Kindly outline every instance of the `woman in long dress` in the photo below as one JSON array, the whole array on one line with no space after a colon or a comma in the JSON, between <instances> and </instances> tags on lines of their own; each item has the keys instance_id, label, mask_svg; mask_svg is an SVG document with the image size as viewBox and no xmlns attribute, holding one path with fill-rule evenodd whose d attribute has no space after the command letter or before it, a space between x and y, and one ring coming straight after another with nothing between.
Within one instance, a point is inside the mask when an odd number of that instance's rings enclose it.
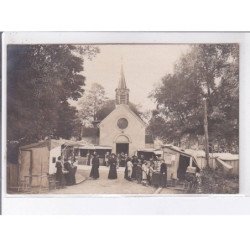
<instances>
[{"instance_id":1,"label":"woman in long dress","mask_svg":"<svg viewBox=\"0 0 250 250\"><path fill-rule=\"evenodd\" d=\"M57 184L57 186L60 188L64 187L64 184L65 180L64 182L63 169L63 165L61 160L62 160L61 156L59 156L55 166L56 170L56 175L55 173Z\"/></svg>"},{"instance_id":2,"label":"woman in long dress","mask_svg":"<svg viewBox=\"0 0 250 250\"><path fill-rule=\"evenodd\" d=\"M138 158L135 154L132 159L133 168L132 171L131 178L132 180L136 179L137 168L138 162Z\"/></svg>"},{"instance_id":3,"label":"woman in long dress","mask_svg":"<svg viewBox=\"0 0 250 250\"><path fill-rule=\"evenodd\" d=\"M164 160L163 158L161 165L160 166L160 174L161 172L160 183L161 187L166 188L167 186L167 165Z\"/></svg>"},{"instance_id":4,"label":"woman in long dress","mask_svg":"<svg viewBox=\"0 0 250 250\"><path fill-rule=\"evenodd\" d=\"M77 167L72 165L74 164L72 162L70 159L65 159L64 164L64 169L68 172L65 176L67 185L74 185L76 184L76 180L75 176L77 169Z\"/></svg>"},{"instance_id":5,"label":"woman in long dress","mask_svg":"<svg viewBox=\"0 0 250 250\"><path fill-rule=\"evenodd\" d=\"M136 179L138 183L141 183L142 179L142 164L144 163L140 158L138 161L136 172Z\"/></svg>"},{"instance_id":6,"label":"woman in long dress","mask_svg":"<svg viewBox=\"0 0 250 250\"><path fill-rule=\"evenodd\" d=\"M94 152L94 155L92 159L92 166L90 174L90 178L91 177L94 179L98 179L99 177L99 166L100 164L99 159L96 152Z\"/></svg>"},{"instance_id":7,"label":"woman in long dress","mask_svg":"<svg viewBox=\"0 0 250 250\"><path fill-rule=\"evenodd\" d=\"M110 167L108 177L108 179L117 179L117 160L115 154L111 154L111 157L109 163Z\"/></svg>"}]
</instances>

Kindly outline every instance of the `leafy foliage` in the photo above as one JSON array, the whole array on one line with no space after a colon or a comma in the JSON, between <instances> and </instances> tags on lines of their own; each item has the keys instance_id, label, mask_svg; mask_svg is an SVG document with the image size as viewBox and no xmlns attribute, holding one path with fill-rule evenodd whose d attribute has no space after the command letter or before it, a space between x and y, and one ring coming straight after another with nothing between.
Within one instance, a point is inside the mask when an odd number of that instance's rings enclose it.
<instances>
[{"instance_id":1,"label":"leafy foliage","mask_svg":"<svg viewBox=\"0 0 250 250\"><path fill-rule=\"evenodd\" d=\"M81 122L81 137L95 137L99 136L99 128L94 127L93 121L101 122L104 119L115 109L116 105L116 101L108 98L102 85L94 83L91 88L85 96L83 96L79 102L79 107L78 116ZM129 103L129 106L132 111L140 117L143 115L139 110L138 106L132 103Z\"/></svg>"},{"instance_id":2,"label":"leafy foliage","mask_svg":"<svg viewBox=\"0 0 250 250\"><path fill-rule=\"evenodd\" d=\"M223 171L222 167L218 167L214 169L209 167L205 167L207 168L202 169L200 178L201 180L201 193L206 194L229 194L238 193L239 191L239 182L238 178L234 176L234 177L227 174Z\"/></svg>"},{"instance_id":3,"label":"leafy foliage","mask_svg":"<svg viewBox=\"0 0 250 250\"><path fill-rule=\"evenodd\" d=\"M79 117L81 120L84 127L92 127L95 120L100 122L101 121L111 113L115 108L116 103L115 100L112 100L107 97L103 86L97 83L93 83L95 84L92 84L90 89L86 95L82 97L80 101L79 102ZM129 106L132 111L140 117L142 116L142 114L139 110L138 106L132 103L129 103Z\"/></svg>"},{"instance_id":4,"label":"leafy foliage","mask_svg":"<svg viewBox=\"0 0 250 250\"><path fill-rule=\"evenodd\" d=\"M95 84L92 84L90 89L86 95L82 97L80 101L79 102L79 118L81 119L82 123L85 127L91 127L94 120L99 120L97 114L101 109L107 99L106 95L105 94L105 90L103 86L97 83L93 83Z\"/></svg>"},{"instance_id":5,"label":"leafy foliage","mask_svg":"<svg viewBox=\"0 0 250 250\"><path fill-rule=\"evenodd\" d=\"M203 128L203 113L202 102L205 97L208 102L208 122L209 134L211 142L218 142L223 145L229 150L238 145L239 129L238 131L239 121L239 46L236 44L201 44L192 46L190 51L186 54L176 63L174 73L164 76L160 85L150 95L157 102L157 108L153 113L149 128L155 137L159 137L168 142L178 142L183 136L188 134L195 135L201 135L204 133Z\"/></svg>"},{"instance_id":6,"label":"leafy foliage","mask_svg":"<svg viewBox=\"0 0 250 250\"><path fill-rule=\"evenodd\" d=\"M7 121L7 135L8 141L17 141L22 144L36 141L47 137L56 138L60 137L65 138L69 138L74 133L75 125L78 124L76 113L76 109L70 106L68 102L69 98L76 100L84 93L85 78L82 74L83 70L83 56L87 55L91 47L85 48L83 47L81 51L79 46L67 45L9 45L7 51L7 89L8 93L7 106L7 112L8 116ZM92 49L90 54L93 55Z\"/></svg>"}]
</instances>

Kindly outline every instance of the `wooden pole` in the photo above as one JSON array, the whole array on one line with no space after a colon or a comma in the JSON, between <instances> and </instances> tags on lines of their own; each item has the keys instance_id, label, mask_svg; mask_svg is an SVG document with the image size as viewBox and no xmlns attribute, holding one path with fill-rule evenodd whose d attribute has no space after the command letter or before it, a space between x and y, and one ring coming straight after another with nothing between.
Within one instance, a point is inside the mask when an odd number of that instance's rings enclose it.
<instances>
[{"instance_id":1,"label":"wooden pole","mask_svg":"<svg viewBox=\"0 0 250 250\"><path fill-rule=\"evenodd\" d=\"M209 162L209 144L208 131L208 127L207 112L207 103L205 98L203 99L204 109L204 125L205 141L205 145L206 157L207 167L210 167Z\"/></svg>"}]
</instances>

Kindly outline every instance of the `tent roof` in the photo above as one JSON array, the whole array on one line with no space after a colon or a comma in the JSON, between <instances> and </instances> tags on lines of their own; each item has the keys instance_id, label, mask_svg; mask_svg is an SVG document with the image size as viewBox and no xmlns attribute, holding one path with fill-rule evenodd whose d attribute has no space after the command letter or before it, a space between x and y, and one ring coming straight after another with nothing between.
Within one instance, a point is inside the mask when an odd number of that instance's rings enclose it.
<instances>
[{"instance_id":1,"label":"tent roof","mask_svg":"<svg viewBox=\"0 0 250 250\"><path fill-rule=\"evenodd\" d=\"M224 153L209 153L209 156L212 158L220 158L222 160L239 160L239 156L238 154ZM189 153L197 157L205 157L205 152L204 150L200 150L186 149L185 152Z\"/></svg>"},{"instance_id":2,"label":"tent roof","mask_svg":"<svg viewBox=\"0 0 250 250\"><path fill-rule=\"evenodd\" d=\"M229 170L233 169L233 167L229 164L218 158L216 158L217 163L223 167L224 169Z\"/></svg>"},{"instance_id":3,"label":"tent roof","mask_svg":"<svg viewBox=\"0 0 250 250\"><path fill-rule=\"evenodd\" d=\"M26 145L20 147L21 150L29 149L33 148L37 148L44 147L48 146L48 141L44 140L46 141L41 141L39 142Z\"/></svg>"},{"instance_id":4,"label":"tent roof","mask_svg":"<svg viewBox=\"0 0 250 250\"><path fill-rule=\"evenodd\" d=\"M109 149L111 150L113 148L110 146L105 146L97 145L89 144L85 144L87 145L81 145L77 147L80 149L84 149L93 150L104 149L102 150Z\"/></svg>"},{"instance_id":5,"label":"tent roof","mask_svg":"<svg viewBox=\"0 0 250 250\"><path fill-rule=\"evenodd\" d=\"M21 150L25 150L35 148L48 147L49 151L50 150L54 148L58 147L62 145L73 146L80 146L84 144L84 142L82 141L76 141L61 139L57 140L53 139L48 139L39 142L26 145L20 147Z\"/></svg>"},{"instance_id":6,"label":"tent roof","mask_svg":"<svg viewBox=\"0 0 250 250\"><path fill-rule=\"evenodd\" d=\"M137 150L138 151L146 152L159 153L160 150L162 153L162 150L153 148L142 148Z\"/></svg>"},{"instance_id":7,"label":"tent roof","mask_svg":"<svg viewBox=\"0 0 250 250\"><path fill-rule=\"evenodd\" d=\"M161 147L163 148L167 148L180 153L181 154L182 154L189 157L193 157L193 154L191 154L176 146L170 144L166 144Z\"/></svg>"},{"instance_id":8,"label":"tent roof","mask_svg":"<svg viewBox=\"0 0 250 250\"><path fill-rule=\"evenodd\" d=\"M162 148L168 148L179 153L181 153L179 154L187 157L190 157L194 163L199 169L200 167L199 168L198 163L195 155L191 153L187 152L180 148L172 145L170 144L165 144L167 145L163 145Z\"/></svg>"},{"instance_id":9,"label":"tent roof","mask_svg":"<svg viewBox=\"0 0 250 250\"><path fill-rule=\"evenodd\" d=\"M215 157L219 157L218 158L225 161L228 160L226 161L235 160L239 160L239 156L238 154L224 153L213 153L214 158Z\"/></svg>"},{"instance_id":10,"label":"tent roof","mask_svg":"<svg viewBox=\"0 0 250 250\"><path fill-rule=\"evenodd\" d=\"M110 146L104 146L98 145L100 146L95 146L96 149L112 149L112 147Z\"/></svg>"},{"instance_id":11,"label":"tent roof","mask_svg":"<svg viewBox=\"0 0 250 250\"><path fill-rule=\"evenodd\" d=\"M199 150L189 149L185 149L185 152L189 154L193 155L197 157L205 157L205 151L203 150Z\"/></svg>"}]
</instances>

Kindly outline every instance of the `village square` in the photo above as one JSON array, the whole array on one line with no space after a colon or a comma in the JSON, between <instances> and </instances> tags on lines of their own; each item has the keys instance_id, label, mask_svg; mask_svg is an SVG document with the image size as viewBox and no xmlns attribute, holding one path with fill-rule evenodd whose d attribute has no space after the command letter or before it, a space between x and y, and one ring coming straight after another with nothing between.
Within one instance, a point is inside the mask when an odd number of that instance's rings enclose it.
<instances>
[{"instance_id":1,"label":"village square","mask_svg":"<svg viewBox=\"0 0 250 250\"><path fill-rule=\"evenodd\" d=\"M71 45L33 45L9 47L8 60L7 165L7 193L12 194L90 194L158 195L221 193L239 193L239 177L238 90L239 86L238 71L238 44L202 45L149 45ZM110 73L113 67L117 71Z\"/></svg>"}]
</instances>

